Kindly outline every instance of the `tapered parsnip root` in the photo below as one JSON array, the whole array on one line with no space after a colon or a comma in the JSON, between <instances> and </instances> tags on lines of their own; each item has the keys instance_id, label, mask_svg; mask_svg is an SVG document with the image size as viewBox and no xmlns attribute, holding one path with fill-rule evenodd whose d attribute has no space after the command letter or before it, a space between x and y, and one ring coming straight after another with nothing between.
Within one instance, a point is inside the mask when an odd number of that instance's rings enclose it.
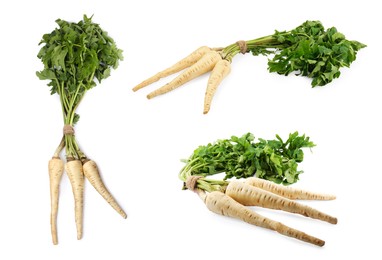
<instances>
[{"instance_id":1,"label":"tapered parsnip root","mask_svg":"<svg viewBox=\"0 0 382 260\"><path fill-rule=\"evenodd\" d=\"M81 239L83 230L83 207L84 181L84 177L82 163L80 160L74 160L68 161L65 165L65 170L69 178L72 188L75 204L75 220L77 232L77 239Z\"/></svg>"},{"instance_id":2,"label":"tapered parsnip root","mask_svg":"<svg viewBox=\"0 0 382 260\"><path fill-rule=\"evenodd\" d=\"M252 186L255 186L261 189L266 190L273 193L289 199L306 200L332 200L337 199L335 195L317 193L291 187L287 186L280 185L273 182L258 178L254 177L251 177L246 179L245 183Z\"/></svg>"},{"instance_id":3,"label":"tapered parsnip root","mask_svg":"<svg viewBox=\"0 0 382 260\"><path fill-rule=\"evenodd\" d=\"M233 181L228 184L226 191L226 194L238 202L246 206L258 206L272 209L281 210L293 213L301 214L301 215L328 222L328 223L335 224L337 223L337 218L331 216L308 206L304 205L292 200L283 197L259 188L237 181Z\"/></svg>"},{"instance_id":4,"label":"tapered parsnip root","mask_svg":"<svg viewBox=\"0 0 382 260\"><path fill-rule=\"evenodd\" d=\"M83 172L85 176L92 185L97 191L110 205L112 207L124 218L128 217L127 216L126 214L116 201L109 191L108 191L103 182L100 176L98 168L96 164L93 160L89 160L84 162L83 167Z\"/></svg>"},{"instance_id":5,"label":"tapered parsnip root","mask_svg":"<svg viewBox=\"0 0 382 260\"><path fill-rule=\"evenodd\" d=\"M133 88L133 91L136 91L153 83L163 78L178 72L184 69L189 67L194 64L205 54L211 50L210 48L206 46L202 46L187 56L170 67L164 70L145 80L144 81Z\"/></svg>"},{"instance_id":6,"label":"tapered parsnip root","mask_svg":"<svg viewBox=\"0 0 382 260\"><path fill-rule=\"evenodd\" d=\"M64 164L62 160L58 157L53 157L50 161L49 159L48 168L50 183L50 187L51 209L51 214L50 219L51 229L52 241L54 245L58 245L57 230L57 219L59 199L59 189L60 183L64 169Z\"/></svg>"},{"instance_id":7,"label":"tapered parsnip root","mask_svg":"<svg viewBox=\"0 0 382 260\"><path fill-rule=\"evenodd\" d=\"M219 85L226 76L230 73L231 69L231 63L227 60L224 59L217 62L210 75L207 85L205 96L204 105L204 109L203 113L206 114L209 112L211 105L212 100L215 93Z\"/></svg>"},{"instance_id":8,"label":"tapered parsnip root","mask_svg":"<svg viewBox=\"0 0 382 260\"><path fill-rule=\"evenodd\" d=\"M219 53L215 51L208 51L203 57L190 67L170 82L160 88L155 90L147 95L147 98L151 99L159 95L164 94L177 88L189 81L199 76L212 70L217 62L222 59Z\"/></svg>"},{"instance_id":9,"label":"tapered parsnip root","mask_svg":"<svg viewBox=\"0 0 382 260\"><path fill-rule=\"evenodd\" d=\"M206 195L205 199L205 203L208 209L214 213L235 218L242 220L248 223L275 231L283 235L295 238L302 241L306 242L311 243L318 246L322 246L326 243L324 241L318 238L309 235L305 233L287 226L279 222L277 222L262 216L249 209L233 199L229 196L223 193L218 191L214 191Z\"/></svg>"}]
</instances>

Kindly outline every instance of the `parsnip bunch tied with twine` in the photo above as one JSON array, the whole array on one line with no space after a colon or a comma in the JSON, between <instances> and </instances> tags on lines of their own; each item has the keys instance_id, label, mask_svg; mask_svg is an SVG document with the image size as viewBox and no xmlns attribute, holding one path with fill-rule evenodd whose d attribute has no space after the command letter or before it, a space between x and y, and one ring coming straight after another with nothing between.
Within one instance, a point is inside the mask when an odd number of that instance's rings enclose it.
<instances>
[{"instance_id":1,"label":"parsnip bunch tied with twine","mask_svg":"<svg viewBox=\"0 0 382 260\"><path fill-rule=\"evenodd\" d=\"M107 189L102 180L96 163L87 157L80 147L75 136L74 125L79 121L79 115L75 112L87 92L109 76L112 68L117 69L119 60L123 60L122 50L118 49L114 41L99 25L92 22L92 17L84 16L80 22L76 23L69 22L59 19L55 21L60 26L48 34L44 34L40 43L42 47L37 55L44 65L44 69L36 73L40 80L49 80L48 84L52 94L58 94L60 99L64 123L62 140L53 155L48 167L50 180L51 210L51 232L53 244L58 244L57 231L57 220L60 182L65 169L71 184L74 197L75 220L77 233L77 239L81 239L83 231L83 212L84 182L86 178L101 195L122 217L126 219L126 214ZM66 152L66 164L60 156L64 148Z\"/></svg>"},{"instance_id":2,"label":"parsnip bunch tied with twine","mask_svg":"<svg viewBox=\"0 0 382 260\"><path fill-rule=\"evenodd\" d=\"M286 75L293 73L311 78L313 87L318 86L324 86L340 76L340 67L348 67L356 58L357 51L367 46L359 42L347 40L343 34L337 31L336 27L332 27L326 30L319 21L307 21L291 31L276 31L271 35L247 41L239 41L224 48L212 48L205 46L199 48L172 66L158 73L142 82L132 89L136 91L172 74L185 70L173 80L165 85L151 92L146 97L150 99L176 89L191 80L207 72L211 72L207 84L205 94L203 114L209 113L211 105L212 99L219 85L222 81L231 71L231 62L234 56L240 53L244 54L249 52L256 56L259 55L274 56L268 59L268 68L270 72L276 72L279 74Z\"/></svg>"},{"instance_id":3,"label":"parsnip bunch tied with twine","mask_svg":"<svg viewBox=\"0 0 382 260\"><path fill-rule=\"evenodd\" d=\"M218 140L214 143L198 147L188 160L184 160L185 164L178 177L184 182L184 188L196 192L205 204L209 210L217 214L239 219L250 224L272 230L287 236L322 247L326 241L261 215L249 207L260 207L283 211L323 221L332 224L337 224L337 218L295 200L335 200L335 195L313 192L282 185L281 183L288 184L293 183L299 179L289 177L289 171L297 168L297 161L301 163L303 156L302 148L315 146L304 136L299 136L294 133L284 143L278 135L276 140L262 140L255 143L253 138L247 138L252 134L247 134L239 138L234 136L229 139ZM219 173L224 173L224 179L213 179L209 177ZM235 176L235 180L230 179Z\"/></svg>"}]
</instances>

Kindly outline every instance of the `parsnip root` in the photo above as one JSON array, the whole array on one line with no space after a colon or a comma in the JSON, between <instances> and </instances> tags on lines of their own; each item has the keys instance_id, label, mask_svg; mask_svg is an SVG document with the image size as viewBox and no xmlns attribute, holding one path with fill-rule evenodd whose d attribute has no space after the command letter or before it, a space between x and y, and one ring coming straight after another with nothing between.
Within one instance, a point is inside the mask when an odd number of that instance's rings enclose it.
<instances>
[{"instance_id":1,"label":"parsnip root","mask_svg":"<svg viewBox=\"0 0 382 260\"><path fill-rule=\"evenodd\" d=\"M48 165L48 169L50 182L50 187L51 209L51 214L50 218L51 230L52 241L54 245L58 245L57 230L57 219L59 199L59 191L60 183L64 169L64 164L62 160L58 157L54 157L49 161Z\"/></svg>"},{"instance_id":2,"label":"parsnip root","mask_svg":"<svg viewBox=\"0 0 382 260\"><path fill-rule=\"evenodd\" d=\"M195 78L212 70L217 62L222 59L219 53L215 51L208 51L203 57L174 79L170 82L160 88L155 90L147 95L147 98L150 99L160 95L164 94L177 88L181 86L191 80Z\"/></svg>"},{"instance_id":3,"label":"parsnip root","mask_svg":"<svg viewBox=\"0 0 382 260\"><path fill-rule=\"evenodd\" d=\"M97 191L110 205L112 207L124 218L127 218L127 215L119 205L111 194L105 186L100 176L98 168L96 164L93 160L87 160L83 165L83 172L86 178Z\"/></svg>"},{"instance_id":4,"label":"parsnip root","mask_svg":"<svg viewBox=\"0 0 382 260\"><path fill-rule=\"evenodd\" d=\"M219 85L226 76L230 73L231 69L231 64L228 60L222 59L217 62L211 73L208 81L206 90L205 94L204 107L203 113L206 114L209 112L211 105L212 100L214 96Z\"/></svg>"},{"instance_id":5,"label":"parsnip root","mask_svg":"<svg viewBox=\"0 0 382 260\"><path fill-rule=\"evenodd\" d=\"M280 185L273 182L258 178L254 177L250 177L246 179L245 183L273 193L289 199L304 200L332 200L337 199L335 195L326 194L313 192L295 188L293 187Z\"/></svg>"},{"instance_id":6,"label":"parsnip root","mask_svg":"<svg viewBox=\"0 0 382 260\"><path fill-rule=\"evenodd\" d=\"M83 230L83 208L84 186L84 178L82 164L81 160L74 160L68 161L65 165L65 170L69 178L72 188L74 198L75 206L75 220L77 232L77 238L78 240L82 238Z\"/></svg>"},{"instance_id":7,"label":"parsnip root","mask_svg":"<svg viewBox=\"0 0 382 260\"><path fill-rule=\"evenodd\" d=\"M331 216L325 213L319 211L311 207L304 205L292 200L283 197L259 188L237 181L233 181L228 184L226 191L225 190L226 194L238 202L245 206L258 206L273 209L286 211L291 213L295 213L312 218L321 220L333 224L337 224L337 218Z\"/></svg>"},{"instance_id":8,"label":"parsnip root","mask_svg":"<svg viewBox=\"0 0 382 260\"><path fill-rule=\"evenodd\" d=\"M312 236L300 231L287 226L279 222L274 221L268 218L262 216L249 209L233 199L229 196L223 193L218 191L214 191L206 195L205 199L205 203L208 209L214 213L222 215L231 217L242 220L250 224L273 230L283 235L295 238L299 240L313 244L318 246L322 246L326 243L324 241L318 238Z\"/></svg>"},{"instance_id":9,"label":"parsnip root","mask_svg":"<svg viewBox=\"0 0 382 260\"><path fill-rule=\"evenodd\" d=\"M202 46L187 56L170 67L164 70L145 80L133 88L133 91L136 91L153 83L163 78L178 72L184 69L189 67L194 64L203 56L208 52L212 50L210 48L206 46Z\"/></svg>"}]
</instances>

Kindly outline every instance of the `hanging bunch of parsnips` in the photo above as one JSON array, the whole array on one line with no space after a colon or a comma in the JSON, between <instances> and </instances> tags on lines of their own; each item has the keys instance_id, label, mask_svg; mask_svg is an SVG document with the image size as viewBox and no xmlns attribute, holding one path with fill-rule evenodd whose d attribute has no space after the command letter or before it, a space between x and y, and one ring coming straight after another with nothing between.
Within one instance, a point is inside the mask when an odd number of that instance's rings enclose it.
<instances>
[{"instance_id":1,"label":"hanging bunch of parsnips","mask_svg":"<svg viewBox=\"0 0 382 260\"><path fill-rule=\"evenodd\" d=\"M231 62L234 56L240 53L244 54L249 52L256 56L259 55L273 55L268 62L268 70L279 74L286 75L294 72L298 75L304 76L312 78L312 87L319 86L324 86L340 76L340 67L348 67L356 58L357 51L367 46L357 41L350 41L334 27L325 30L320 21L306 21L301 25L294 29L289 31L276 32L271 35L247 41L239 41L224 48L212 48L205 46L199 48L172 66L158 73L142 82L133 88L134 92L153 83L160 79L186 69L186 70L170 82L148 94L146 98L150 99L173 90L179 87L189 81L201 75L211 71L206 88L203 113L205 114L209 112L211 105L212 99L219 85L226 76L230 73L231 67Z\"/></svg>"},{"instance_id":2,"label":"hanging bunch of parsnips","mask_svg":"<svg viewBox=\"0 0 382 260\"><path fill-rule=\"evenodd\" d=\"M123 59L122 50L118 49L113 39L97 24L92 22L92 17L84 16L82 21L74 23L59 19L55 21L60 26L48 34L44 34L40 43L44 46L39 50L38 57L44 65L44 69L36 73L40 80L49 80L48 86L51 90L51 94L58 94L60 98L64 124L63 131L63 137L52 158L49 162L50 192L51 198L51 231L53 244L58 244L57 231L57 219L60 182L65 168L71 184L74 197L75 209L75 220L77 231L77 239L82 239L83 219L84 180L87 179L102 196L122 217L126 219L126 214L106 188L100 176L96 163L88 158L80 148L75 136L74 125L79 121L79 115L75 112L88 90L89 90L109 76L112 68L116 69L119 61ZM64 148L66 152L66 163L59 157Z\"/></svg>"},{"instance_id":3,"label":"hanging bunch of parsnips","mask_svg":"<svg viewBox=\"0 0 382 260\"><path fill-rule=\"evenodd\" d=\"M221 139L211 144L199 146L188 159L183 161L187 164L180 171L179 177L184 183L184 188L196 192L206 205L208 209L214 213L242 220L250 224L269 229L290 237L319 246L323 246L325 241L263 216L250 209L249 206L254 206L289 212L324 221L336 225L338 219L294 200L332 200L337 198L333 195L318 193L281 185L295 183L302 171L297 170L298 163L302 162L304 155L302 148L310 148L315 145L304 135L300 136L295 131L285 142L277 135L275 140L265 140L260 138L257 143L252 133L248 133L240 137L233 136L228 139ZM223 179L211 179L210 176L221 173L225 175ZM232 178L236 180L227 180Z\"/></svg>"}]
</instances>

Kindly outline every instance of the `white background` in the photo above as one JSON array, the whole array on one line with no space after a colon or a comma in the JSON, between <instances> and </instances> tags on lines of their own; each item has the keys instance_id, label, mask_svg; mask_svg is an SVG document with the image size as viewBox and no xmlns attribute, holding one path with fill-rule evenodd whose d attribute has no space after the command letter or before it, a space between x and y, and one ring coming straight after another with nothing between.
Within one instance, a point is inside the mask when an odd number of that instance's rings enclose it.
<instances>
[{"instance_id":1,"label":"white background","mask_svg":"<svg viewBox=\"0 0 382 260\"><path fill-rule=\"evenodd\" d=\"M0 70L1 76L0 91L0 161L0 259L213 259L276 258L293 259L340 259L369 255L376 259L381 257L378 238L381 232L381 125L380 43L380 14L376 5L378 1L229 1L171 1L167 0L157 1L15 1L3 1L0 11ZM307 149L304 162L299 167L305 171L295 186L338 195L335 201L305 203L339 218L338 224L334 225L290 214L262 209L254 209L260 213L325 240L326 244L322 249L267 230L209 212L194 193L181 190L182 184L176 176L183 165L179 160L188 157L197 146L223 138L253 132L255 136L270 139L277 133L284 137L296 130L309 136L317 145L310 153ZM54 247L51 242L49 219L50 209L47 164L61 138L62 120L58 96L51 96L45 82L37 80L35 72L43 67L37 56L41 36L54 30L56 18L77 22L85 14L94 15L93 20L111 35L124 52L125 59L107 80L87 94L79 109L81 119L76 128L76 135L82 148L89 157L97 161L106 184L128 214L125 221L106 204L87 182L85 188L84 237L79 242L76 238L71 188L66 175L62 180L58 221L59 245ZM170 77L135 93L130 90L141 81L183 57L201 45L216 47L271 34L276 30L291 30L306 20L319 20L327 27L334 26L348 38L366 43L368 47L360 51L350 69L343 69L341 77L325 87L312 89L309 79L293 76L285 77L267 72L267 58L249 55L237 55L232 62L232 71L218 89L209 114L203 115L202 110L207 74L172 92L151 100L146 99L145 95L169 81Z\"/></svg>"}]
</instances>

